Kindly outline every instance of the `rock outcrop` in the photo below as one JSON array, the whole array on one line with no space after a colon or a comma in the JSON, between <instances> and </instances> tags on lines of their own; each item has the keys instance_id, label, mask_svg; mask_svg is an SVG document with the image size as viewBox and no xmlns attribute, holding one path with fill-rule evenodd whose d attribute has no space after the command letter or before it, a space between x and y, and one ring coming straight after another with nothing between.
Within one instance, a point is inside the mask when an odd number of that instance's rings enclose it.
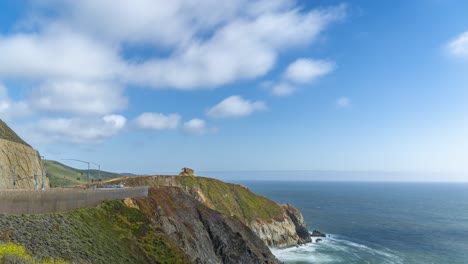
<instances>
[{"instance_id":1,"label":"rock outcrop","mask_svg":"<svg viewBox=\"0 0 468 264\"><path fill-rule=\"evenodd\" d=\"M255 234L236 217L229 217L209 208L189 195L180 188L176 187L154 187L150 189L149 198L140 198L134 199L136 204L142 211L147 212L152 219L168 237L182 249L192 263L279 263L266 246Z\"/></svg>"},{"instance_id":2,"label":"rock outcrop","mask_svg":"<svg viewBox=\"0 0 468 264\"><path fill-rule=\"evenodd\" d=\"M44 171L42 161L38 151L35 150L25 142L12 130L2 121L0 119L0 189L34 189L47 188L49 187L49 183Z\"/></svg>"},{"instance_id":3,"label":"rock outcrop","mask_svg":"<svg viewBox=\"0 0 468 264\"><path fill-rule=\"evenodd\" d=\"M290 204L280 205L264 197L254 194L247 188L241 185L225 183L219 180L202 177L162 176L148 176L144 177L129 177L115 180L125 182L125 186L136 186L141 185L178 187L186 193L211 209L222 213L226 216L238 219L247 226L269 247L284 248L311 242L311 238L303 217L299 211Z\"/></svg>"}]
</instances>

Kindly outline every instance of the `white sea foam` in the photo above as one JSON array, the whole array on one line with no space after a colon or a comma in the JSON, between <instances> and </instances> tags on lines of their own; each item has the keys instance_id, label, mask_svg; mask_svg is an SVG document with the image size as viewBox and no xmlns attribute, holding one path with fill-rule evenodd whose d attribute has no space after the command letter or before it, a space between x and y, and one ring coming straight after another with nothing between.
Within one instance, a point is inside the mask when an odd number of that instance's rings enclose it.
<instances>
[{"instance_id":1,"label":"white sea foam","mask_svg":"<svg viewBox=\"0 0 468 264\"><path fill-rule=\"evenodd\" d=\"M316 248L314 242L309 244L305 245L295 248L279 249L271 249L272 252L278 259L287 263L328 263L339 262L341 259L334 257L334 256L316 252Z\"/></svg>"},{"instance_id":2,"label":"white sea foam","mask_svg":"<svg viewBox=\"0 0 468 264\"><path fill-rule=\"evenodd\" d=\"M286 263L373 263L377 261L380 263L393 264L404 263L401 259L386 249L375 249L368 246L347 240L341 237L332 235L332 236L325 238L320 243L312 243L298 247L283 249L272 249L272 253L280 260Z\"/></svg>"}]
</instances>

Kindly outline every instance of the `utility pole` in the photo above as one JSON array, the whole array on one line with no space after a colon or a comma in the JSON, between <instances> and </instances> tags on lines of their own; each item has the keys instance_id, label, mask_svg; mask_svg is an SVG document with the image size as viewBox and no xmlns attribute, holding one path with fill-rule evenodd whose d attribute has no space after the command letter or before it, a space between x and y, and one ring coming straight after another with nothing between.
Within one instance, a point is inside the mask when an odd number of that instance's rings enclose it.
<instances>
[{"instance_id":1,"label":"utility pole","mask_svg":"<svg viewBox=\"0 0 468 264\"><path fill-rule=\"evenodd\" d=\"M90 165L92 164L98 166L98 175L99 179L101 177L100 172L101 172L100 167L100 165L92 162L86 161L75 159L61 159L64 160L68 160L75 161L87 164L87 177L89 182L90 180Z\"/></svg>"},{"instance_id":2,"label":"utility pole","mask_svg":"<svg viewBox=\"0 0 468 264\"><path fill-rule=\"evenodd\" d=\"M101 179L101 172L100 165L95 163L89 162L90 163L98 167L98 179Z\"/></svg>"}]
</instances>

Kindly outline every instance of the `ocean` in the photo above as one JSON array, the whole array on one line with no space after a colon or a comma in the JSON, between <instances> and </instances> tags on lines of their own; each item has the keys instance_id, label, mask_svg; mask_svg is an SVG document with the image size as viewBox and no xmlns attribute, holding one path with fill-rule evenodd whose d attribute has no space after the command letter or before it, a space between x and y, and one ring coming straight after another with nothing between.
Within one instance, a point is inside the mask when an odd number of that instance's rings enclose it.
<instances>
[{"instance_id":1,"label":"ocean","mask_svg":"<svg viewBox=\"0 0 468 264\"><path fill-rule=\"evenodd\" d=\"M243 181L237 182L246 186L256 193L269 198L279 203L291 203L302 212L310 231L316 229L329 235L323 242L286 249L272 249L273 253L284 263L382 263L427 264L434 263L464 264L468 263L468 183L389 183L355 182L287 182Z\"/></svg>"}]
</instances>

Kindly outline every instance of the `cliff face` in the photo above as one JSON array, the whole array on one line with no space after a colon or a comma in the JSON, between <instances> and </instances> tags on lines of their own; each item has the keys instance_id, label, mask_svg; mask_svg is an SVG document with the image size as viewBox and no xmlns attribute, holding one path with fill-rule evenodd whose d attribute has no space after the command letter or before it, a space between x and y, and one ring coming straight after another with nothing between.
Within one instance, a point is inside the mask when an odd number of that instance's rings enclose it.
<instances>
[{"instance_id":1,"label":"cliff face","mask_svg":"<svg viewBox=\"0 0 468 264\"><path fill-rule=\"evenodd\" d=\"M15 132L8 127L4 122L0 120L0 189L40 189L41 187L48 188L49 184L48 180L43 171L42 161L38 152L17 136Z\"/></svg>"},{"instance_id":2,"label":"cliff face","mask_svg":"<svg viewBox=\"0 0 468 264\"><path fill-rule=\"evenodd\" d=\"M219 180L201 177L169 176L152 176L150 177L128 177L117 180L131 186L145 185L154 186L169 186L178 187L184 192L211 209L220 212L226 216L237 219L251 229L264 243L270 247L284 248L306 243L311 241L310 235L307 229L306 224L300 212L291 205L279 205L272 201L264 197L259 196L253 193L246 187L239 185L225 183Z\"/></svg>"},{"instance_id":3,"label":"cliff face","mask_svg":"<svg viewBox=\"0 0 468 264\"><path fill-rule=\"evenodd\" d=\"M37 260L64 260L71 263L230 263L273 263L279 263L266 246L255 234L236 217L230 217L209 208L195 199L180 188L176 187L151 187L148 197L137 198L106 202L94 208L83 209L57 214L9 216L5 215L0 216L0 244L13 242L22 246Z\"/></svg>"},{"instance_id":4,"label":"cliff face","mask_svg":"<svg viewBox=\"0 0 468 264\"><path fill-rule=\"evenodd\" d=\"M224 215L207 207L189 195L180 188L174 187L155 187L150 189L149 198L141 198L133 199L136 208L141 210L151 217L154 222L186 255L192 263L279 263L265 245L254 233L237 218Z\"/></svg>"}]
</instances>

